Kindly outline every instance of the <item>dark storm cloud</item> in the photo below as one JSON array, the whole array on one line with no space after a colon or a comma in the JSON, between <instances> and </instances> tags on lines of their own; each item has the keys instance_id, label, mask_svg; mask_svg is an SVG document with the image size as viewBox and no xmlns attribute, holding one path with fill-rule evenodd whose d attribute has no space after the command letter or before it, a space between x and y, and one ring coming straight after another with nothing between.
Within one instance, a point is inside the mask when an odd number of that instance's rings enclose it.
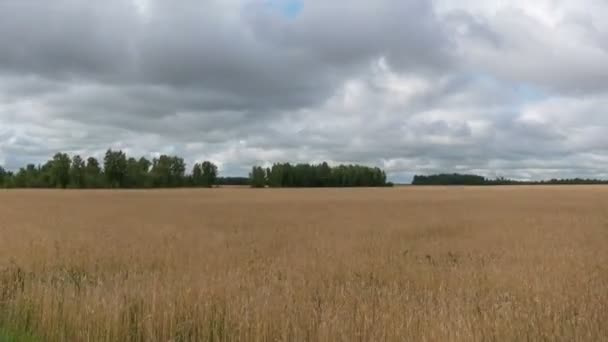
<instances>
[{"instance_id":1,"label":"dark storm cloud","mask_svg":"<svg viewBox=\"0 0 608 342\"><path fill-rule=\"evenodd\" d=\"M34 74L64 78L72 78L105 77L129 70L130 59L128 54L133 32L137 27L134 6L130 1L120 0L112 0L100 2L90 1L60 0L49 2L45 1L25 0L21 1L7 0L0 2L0 44L4 47L0 55L0 70L23 74Z\"/></svg>"},{"instance_id":2,"label":"dark storm cloud","mask_svg":"<svg viewBox=\"0 0 608 342\"><path fill-rule=\"evenodd\" d=\"M342 80L377 57L386 56L409 67L416 65L430 68L447 61L441 50L447 51L446 40L428 2L419 0L399 1L383 1L377 6L365 1L353 1L348 8L312 1L297 19L288 19L275 12L267 13L263 2L181 1L175 2L149 1L143 14L131 0L115 0L100 2L72 1L44 2L25 0L0 3L0 45L14 47L0 52L0 70L22 74L34 74L48 77L117 84L122 83L164 85L199 92L203 97L219 97L215 100L204 98L204 102L215 102L224 109L234 106L268 110L289 106L306 106L323 101Z\"/></svg>"},{"instance_id":3,"label":"dark storm cloud","mask_svg":"<svg viewBox=\"0 0 608 342\"><path fill-rule=\"evenodd\" d=\"M358 0L349 2L348 7L340 3L316 0L306 2L304 11L295 19L277 17L277 14L256 13L249 15L252 26L259 37L273 42L276 46L295 51L307 51L321 62L337 65L356 65L367 63L375 58L385 57L392 65L407 68L436 69L450 64L450 42L442 24L436 16L431 1L384 1L374 2Z\"/></svg>"}]
</instances>

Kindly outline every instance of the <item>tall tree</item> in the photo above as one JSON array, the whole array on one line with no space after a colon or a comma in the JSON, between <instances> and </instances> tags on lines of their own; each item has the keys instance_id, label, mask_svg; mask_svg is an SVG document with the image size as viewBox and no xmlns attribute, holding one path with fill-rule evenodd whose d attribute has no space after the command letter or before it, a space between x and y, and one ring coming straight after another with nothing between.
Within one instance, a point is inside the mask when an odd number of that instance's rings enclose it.
<instances>
[{"instance_id":1,"label":"tall tree","mask_svg":"<svg viewBox=\"0 0 608 342\"><path fill-rule=\"evenodd\" d=\"M25 168L20 168L14 177L14 186L18 188L25 188L29 187L28 184L27 178L27 173Z\"/></svg>"},{"instance_id":2,"label":"tall tree","mask_svg":"<svg viewBox=\"0 0 608 342\"><path fill-rule=\"evenodd\" d=\"M318 186L325 187L331 186L331 167L325 162L323 162L318 168L318 174L319 182Z\"/></svg>"},{"instance_id":3,"label":"tall tree","mask_svg":"<svg viewBox=\"0 0 608 342\"><path fill-rule=\"evenodd\" d=\"M206 187L210 187L214 186L217 180L218 169L216 165L208 161L204 161L201 166L202 170L202 181L203 179L202 185Z\"/></svg>"},{"instance_id":4,"label":"tall tree","mask_svg":"<svg viewBox=\"0 0 608 342\"><path fill-rule=\"evenodd\" d=\"M124 186L130 188L136 188L141 187L142 176L140 170L138 162L135 158L130 158L127 160L126 173L126 178L124 182Z\"/></svg>"},{"instance_id":5,"label":"tall tree","mask_svg":"<svg viewBox=\"0 0 608 342\"><path fill-rule=\"evenodd\" d=\"M169 187L171 176L171 157L164 155L162 155L158 158L154 158L152 162L152 168L151 173L152 183L154 187Z\"/></svg>"},{"instance_id":6,"label":"tall tree","mask_svg":"<svg viewBox=\"0 0 608 342\"><path fill-rule=\"evenodd\" d=\"M92 188L100 188L104 187L104 181L99 161L93 157L89 157L86 164L85 169L85 183L87 187Z\"/></svg>"},{"instance_id":7,"label":"tall tree","mask_svg":"<svg viewBox=\"0 0 608 342\"><path fill-rule=\"evenodd\" d=\"M6 187L6 183L8 179L8 174L6 170L1 166L0 167L0 187Z\"/></svg>"},{"instance_id":8,"label":"tall tree","mask_svg":"<svg viewBox=\"0 0 608 342\"><path fill-rule=\"evenodd\" d=\"M70 170L70 174L71 186L75 188L86 188L85 171L85 163L83 159L79 155L75 155L72 159L71 169Z\"/></svg>"},{"instance_id":9,"label":"tall tree","mask_svg":"<svg viewBox=\"0 0 608 342\"><path fill-rule=\"evenodd\" d=\"M23 182L24 186L30 188L36 188L43 187L39 180L39 175L40 173L38 169L35 164L28 164L20 173L20 182Z\"/></svg>"},{"instance_id":10,"label":"tall tree","mask_svg":"<svg viewBox=\"0 0 608 342\"><path fill-rule=\"evenodd\" d=\"M54 186L62 188L66 188L70 181L70 177L71 159L67 154L63 153L56 153L52 160L51 175L51 178Z\"/></svg>"},{"instance_id":11,"label":"tall tree","mask_svg":"<svg viewBox=\"0 0 608 342\"><path fill-rule=\"evenodd\" d=\"M150 182L150 169L152 164L149 160L144 157L141 157L138 161L138 165L140 174L140 178L141 178L138 183L141 187L148 187L151 185Z\"/></svg>"},{"instance_id":12,"label":"tall tree","mask_svg":"<svg viewBox=\"0 0 608 342\"><path fill-rule=\"evenodd\" d=\"M161 155L160 157L153 160L151 173L152 183L154 187L177 187L185 185L185 174L186 166L183 159L175 156Z\"/></svg>"},{"instance_id":13,"label":"tall tree","mask_svg":"<svg viewBox=\"0 0 608 342\"><path fill-rule=\"evenodd\" d=\"M255 188L261 188L265 187L267 182L266 177L266 172L263 168L258 166L254 166L250 174L250 178L251 186Z\"/></svg>"},{"instance_id":14,"label":"tall tree","mask_svg":"<svg viewBox=\"0 0 608 342\"><path fill-rule=\"evenodd\" d=\"M180 187L185 185L185 179L186 165L183 158L175 156L171 158L170 175L171 173L170 180L170 185L173 187Z\"/></svg>"},{"instance_id":15,"label":"tall tree","mask_svg":"<svg viewBox=\"0 0 608 342\"><path fill-rule=\"evenodd\" d=\"M104 172L107 180L110 187L115 188L120 188L125 186L126 177L127 171L127 161L125 153L121 151L114 151L110 149L105 153L104 164Z\"/></svg>"},{"instance_id":16,"label":"tall tree","mask_svg":"<svg viewBox=\"0 0 608 342\"><path fill-rule=\"evenodd\" d=\"M200 164L199 163L195 163L192 170L192 178L191 176L193 186L198 187L203 185L203 172Z\"/></svg>"},{"instance_id":17,"label":"tall tree","mask_svg":"<svg viewBox=\"0 0 608 342\"><path fill-rule=\"evenodd\" d=\"M53 166L53 162L54 161L50 160L43 164L44 165L38 167L39 177L40 183L42 187L48 188L52 187L56 187L56 185L54 184L52 172Z\"/></svg>"},{"instance_id":18,"label":"tall tree","mask_svg":"<svg viewBox=\"0 0 608 342\"><path fill-rule=\"evenodd\" d=\"M3 171L2 182L0 185L2 187L6 188L10 188L15 187L14 180L15 177L14 176L13 172L9 171L5 170L7 169L2 169Z\"/></svg>"}]
</instances>

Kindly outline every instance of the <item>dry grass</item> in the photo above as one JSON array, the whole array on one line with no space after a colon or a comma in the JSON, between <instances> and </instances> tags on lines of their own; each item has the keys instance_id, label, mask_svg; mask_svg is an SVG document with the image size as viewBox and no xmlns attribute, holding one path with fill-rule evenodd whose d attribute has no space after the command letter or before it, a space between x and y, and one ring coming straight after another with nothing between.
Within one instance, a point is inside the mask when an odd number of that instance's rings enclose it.
<instances>
[{"instance_id":1,"label":"dry grass","mask_svg":"<svg viewBox=\"0 0 608 342\"><path fill-rule=\"evenodd\" d=\"M501 187L493 188L423 188L315 190L269 190L227 189L175 191L0 191L0 328L31 333L45 341L395 341L475 341L498 340L599 341L608 339L608 187Z\"/></svg>"}]
</instances>

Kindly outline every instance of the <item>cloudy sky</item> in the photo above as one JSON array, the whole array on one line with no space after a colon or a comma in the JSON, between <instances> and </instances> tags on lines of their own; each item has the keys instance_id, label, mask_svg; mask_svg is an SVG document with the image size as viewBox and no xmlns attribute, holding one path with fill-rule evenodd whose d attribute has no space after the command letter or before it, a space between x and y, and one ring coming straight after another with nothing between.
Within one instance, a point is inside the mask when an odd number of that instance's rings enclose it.
<instances>
[{"instance_id":1,"label":"cloudy sky","mask_svg":"<svg viewBox=\"0 0 608 342\"><path fill-rule=\"evenodd\" d=\"M133 155L179 154L189 161L212 160L219 165L223 175L246 175L251 165L283 161L311 161L354 162L385 167L393 181L408 181L414 173L467 172L524 179L560 177L608 177L608 2L604 0L360 0L338 1L316 0L0 0L0 164L11 170L30 162L39 163L58 151L101 157L107 147L122 149Z\"/></svg>"}]
</instances>

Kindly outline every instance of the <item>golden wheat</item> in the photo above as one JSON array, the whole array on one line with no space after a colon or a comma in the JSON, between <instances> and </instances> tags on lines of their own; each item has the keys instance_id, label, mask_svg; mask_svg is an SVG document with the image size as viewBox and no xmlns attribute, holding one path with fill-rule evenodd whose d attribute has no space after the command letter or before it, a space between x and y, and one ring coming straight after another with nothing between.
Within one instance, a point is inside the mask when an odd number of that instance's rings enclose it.
<instances>
[{"instance_id":1,"label":"golden wheat","mask_svg":"<svg viewBox=\"0 0 608 342\"><path fill-rule=\"evenodd\" d=\"M0 191L0 328L27 332L43 341L477 341L497 340L604 341L608 339L608 187L529 187L264 190L236 189L144 191Z\"/></svg>"}]
</instances>

